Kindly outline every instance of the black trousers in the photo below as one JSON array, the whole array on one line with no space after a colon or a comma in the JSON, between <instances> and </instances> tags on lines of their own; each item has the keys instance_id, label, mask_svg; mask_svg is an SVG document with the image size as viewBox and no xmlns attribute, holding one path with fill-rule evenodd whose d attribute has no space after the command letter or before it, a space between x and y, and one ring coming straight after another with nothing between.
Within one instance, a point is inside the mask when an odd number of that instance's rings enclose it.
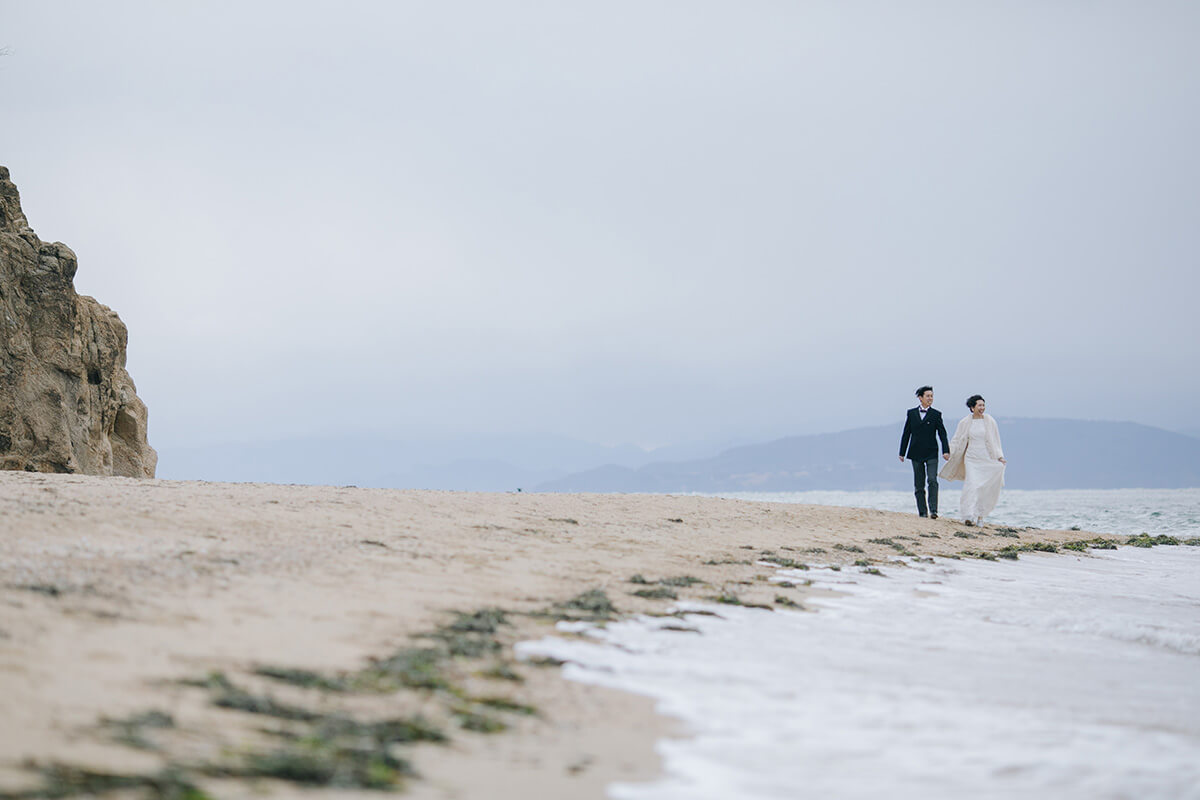
<instances>
[{"instance_id":1,"label":"black trousers","mask_svg":"<svg viewBox=\"0 0 1200 800\"><path fill-rule=\"evenodd\" d=\"M925 460L911 460L914 474L914 486L917 506L920 517L925 517L930 513L936 514L938 510L938 457ZM928 488L928 507L926 503L926 483Z\"/></svg>"}]
</instances>

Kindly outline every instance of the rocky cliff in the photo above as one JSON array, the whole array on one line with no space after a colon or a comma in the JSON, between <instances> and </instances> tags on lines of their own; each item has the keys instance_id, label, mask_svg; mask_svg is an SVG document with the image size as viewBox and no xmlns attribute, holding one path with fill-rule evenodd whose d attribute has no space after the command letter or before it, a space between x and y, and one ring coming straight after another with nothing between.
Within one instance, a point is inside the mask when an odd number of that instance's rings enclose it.
<instances>
[{"instance_id":1,"label":"rocky cliff","mask_svg":"<svg viewBox=\"0 0 1200 800\"><path fill-rule=\"evenodd\" d=\"M153 478L158 456L147 440L147 412L125 367L127 331L117 314L92 298L78 295L72 285L77 266L76 255L63 243L43 243L29 226L7 168L0 167L0 465L4 469Z\"/></svg>"}]
</instances>

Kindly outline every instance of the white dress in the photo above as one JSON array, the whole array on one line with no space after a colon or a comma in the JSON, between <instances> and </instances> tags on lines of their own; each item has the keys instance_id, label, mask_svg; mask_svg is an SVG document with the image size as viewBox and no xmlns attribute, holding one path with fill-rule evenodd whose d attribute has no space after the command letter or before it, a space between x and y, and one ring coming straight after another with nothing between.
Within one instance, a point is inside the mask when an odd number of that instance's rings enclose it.
<instances>
[{"instance_id":1,"label":"white dress","mask_svg":"<svg viewBox=\"0 0 1200 800\"><path fill-rule=\"evenodd\" d=\"M1004 480L1005 465L990 455L987 440L987 428L984 419L971 419L963 462L965 475L960 504L961 513L964 520L980 520L991 512L997 503Z\"/></svg>"}]
</instances>

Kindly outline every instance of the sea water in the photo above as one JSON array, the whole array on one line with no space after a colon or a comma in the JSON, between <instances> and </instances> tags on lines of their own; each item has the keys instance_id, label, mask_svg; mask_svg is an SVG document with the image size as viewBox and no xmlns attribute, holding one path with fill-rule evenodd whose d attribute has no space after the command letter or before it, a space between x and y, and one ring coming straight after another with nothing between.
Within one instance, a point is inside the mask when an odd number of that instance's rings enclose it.
<instances>
[{"instance_id":1,"label":"sea water","mask_svg":"<svg viewBox=\"0 0 1200 800\"><path fill-rule=\"evenodd\" d=\"M1075 528L1110 534L1137 534L1141 533L1200 536L1200 489L1121 489L1114 490L1004 490L996 507L985 521L990 523L1064 530ZM773 493L747 492L722 493L714 496L761 501L858 507L889 511L917 513L913 492L891 491L806 491ZM939 511L943 517L958 518L960 491L952 484L943 484L939 492Z\"/></svg>"},{"instance_id":2,"label":"sea water","mask_svg":"<svg viewBox=\"0 0 1200 800\"><path fill-rule=\"evenodd\" d=\"M716 612L720 616L686 615L682 632L680 619L640 618L582 630L584 638L549 638L519 645L520 654L563 658L566 677L655 697L660 711L683 721L687 736L660 742L664 773L658 781L610 786L616 800L763 800L779 798L1200 798L1200 546L1158 546L1076 554L1023 554L1018 562L935 560L882 567L881 577L856 568L778 571L774 579L808 580L831 593L809 597L810 612L775 611L683 604L681 610ZM1011 503L1011 524L1043 522L1069 514L1084 529L1104 530L1093 514L1107 513L1119 531L1200 535L1184 522L1195 517L1200 491L1161 492L1145 507L1119 503L1123 493L1095 492L1083 511L1040 491Z\"/></svg>"}]
</instances>

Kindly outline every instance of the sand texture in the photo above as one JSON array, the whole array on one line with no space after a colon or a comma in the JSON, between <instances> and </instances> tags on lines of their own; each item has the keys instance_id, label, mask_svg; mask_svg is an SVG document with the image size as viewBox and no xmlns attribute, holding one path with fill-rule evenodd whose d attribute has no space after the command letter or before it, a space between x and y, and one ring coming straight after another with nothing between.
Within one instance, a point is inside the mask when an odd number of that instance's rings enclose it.
<instances>
[{"instance_id":1,"label":"sand texture","mask_svg":"<svg viewBox=\"0 0 1200 800\"><path fill-rule=\"evenodd\" d=\"M546 635L559 619L601 619L614 613L667 613L674 597L802 608L808 588L768 584L775 563L888 564L900 554L951 555L1091 537L1079 532L965 528L955 521L865 510L656 495L497 494L163 481L0 472L0 797L34 796L52 786L98 789L125 781L111 797L351 797L399 787L412 798L602 798L607 783L652 778L656 773L655 738L685 733L655 714L648 700L564 681L557 666L518 662L511 653L514 642Z\"/></svg>"}]
</instances>

